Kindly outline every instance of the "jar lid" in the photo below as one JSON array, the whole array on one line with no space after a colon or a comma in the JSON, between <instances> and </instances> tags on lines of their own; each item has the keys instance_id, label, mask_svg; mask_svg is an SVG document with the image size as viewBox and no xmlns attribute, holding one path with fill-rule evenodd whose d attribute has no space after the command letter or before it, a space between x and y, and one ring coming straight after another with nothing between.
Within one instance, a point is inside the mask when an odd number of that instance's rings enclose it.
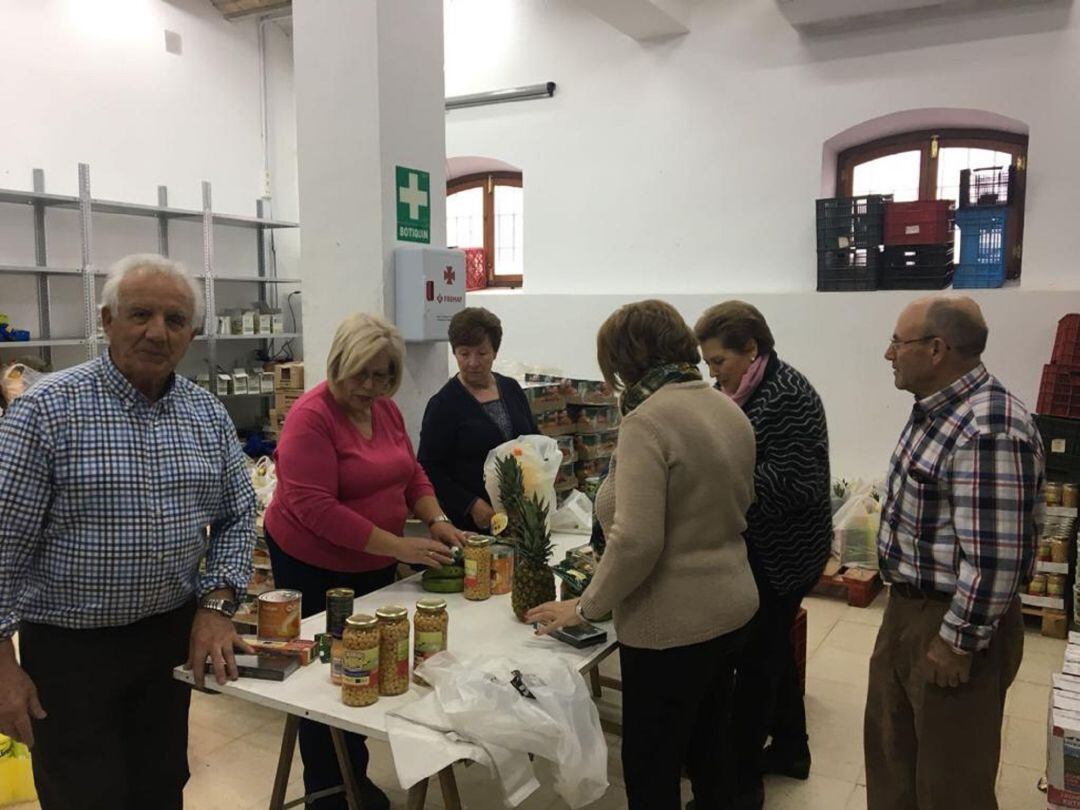
<instances>
[{"instance_id":1,"label":"jar lid","mask_svg":"<svg viewBox=\"0 0 1080 810\"><path fill-rule=\"evenodd\" d=\"M327 590L326 595L329 598L345 598L354 599L355 597L354 589L341 587L342 588L335 588Z\"/></svg>"},{"instance_id":2,"label":"jar lid","mask_svg":"<svg viewBox=\"0 0 1080 810\"><path fill-rule=\"evenodd\" d=\"M446 610L447 606L446 600L442 598L430 597L426 597L417 601L416 606L418 610L432 613Z\"/></svg>"},{"instance_id":3,"label":"jar lid","mask_svg":"<svg viewBox=\"0 0 1080 810\"><path fill-rule=\"evenodd\" d=\"M494 538L483 535L472 535L466 539L466 544L471 547L478 548L482 548L488 546L493 542Z\"/></svg>"},{"instance_id":4,"label":"jar lid","mask_svg":"<svg viewBox=\"0 0 1080 810\"><path fill-rule=\"evenodd\" d=\"M381 607L376 610L376 617L380 619L395 620L405 619L408 615L408 611L405 607L396 605L390 605Z\"/></svg>"},{"instance_id":5,"label":"jar lid","mask_svg":"<svg viewBox=\"0 0 1080 810\"><path fill-rule=\"evenodd\" d=\"M377 626L377 619L367 614L356 614L346 619L346 625L349 627L364 629L369 629Z\"/></svg>"}]
</instances>

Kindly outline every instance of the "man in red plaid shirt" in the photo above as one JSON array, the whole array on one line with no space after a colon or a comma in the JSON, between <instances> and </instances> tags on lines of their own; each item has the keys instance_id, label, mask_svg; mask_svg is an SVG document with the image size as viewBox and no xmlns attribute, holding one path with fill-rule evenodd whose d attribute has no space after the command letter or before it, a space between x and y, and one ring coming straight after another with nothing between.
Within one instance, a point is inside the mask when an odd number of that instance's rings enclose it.
<instances>
[{"instance_id":1,"label":"man in red plaid shirt","mask_svg":"<svg viewBox=\"0 0 1080 810\"><path fill-rule=\"evenodd\" d=\"M1040 437L1024 405L985 369L981 361L988 330L978 305L969 298L937 296L916 300L901 313L885 356L893 366L896 387L914 394L913 410L891 460L878 544L881 573L892 588L871 661L865 727L868 810L929 810L933 808L993 810L1005 695L1018 670L1023 652L1023 626L1017 594L1031 576L1042 509L1043 451Z\"/></svg>"}]
</instances>

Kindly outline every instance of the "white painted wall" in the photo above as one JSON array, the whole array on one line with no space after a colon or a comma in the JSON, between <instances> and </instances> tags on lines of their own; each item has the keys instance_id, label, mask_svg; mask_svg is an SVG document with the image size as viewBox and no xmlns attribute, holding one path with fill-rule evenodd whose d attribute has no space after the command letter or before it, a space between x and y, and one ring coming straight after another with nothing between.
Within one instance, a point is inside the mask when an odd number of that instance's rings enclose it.
<instances>
[{"instance_id":1,"label":"white painted wall","mask_svg":"<svg viewBox=\"0 0 1080 810\"><path fill-rule=\"evenodd\" d=\"M97 3L80 0L0 0L0 89L5 125L0 128L0 188L31 189L31 169L44 168L47 192L77 194L77 163L89 163L93 196L156 205L158 184L167 185L171 206L201 209L201 180L212 182L214 210L254 216L256 198L263 194L263 150L259 123L260 87L256 23L251 20L229 23L205 0L113 0ZM276 152L271 158L280 199L274 210L279 217L296 217L295 114L291 108L291 47L281 31L271 32L270 67L277 93ZM94 218L93 262L102 268L132 251L157 251L156 221L96 214ZM0 204L0 263L34 263L34 244L29 207ZM217 272L235 274L256 273L255 237L252 231L217 227L215 234ZM73 212L51 211L46 215L50 265L78 266L80 259L78 221ZM0 275L0 310L37 334L34 278ZM53 336L72 336L79 331L81 292L77 280L54 280ZM196 271L202 264L201 230L197 222L171 225L170 253ZM279 273L297 275L295 235L287 235L279 255ZM218 291L223 307L232 298L250 302L253 288ZM182 36L182 55L165 52L165 29ZM56 350L57 366L81 360L81 350ZM196 344L189 354L193 374L201 348ZM240 361L244 348L230 349Z\"/></svg>"},{"instance_id":2,"label":"white painted wall","mask_svg":"<svg viewBox=\"0 0 1080 810\"><path fill-rule=\"evenodd\" d=\"M980 293L992 329L987 363L1034 408L1041 365L1048 360L1057 317L1080 308L1074 218L1080 166L1074 155L1080 112L1074 97L1080 74L1080 19L1067 1L950 20L920 22L814 40L801 39L768 0L739 3L704 0L695 4L688 37L644 45L617 32L569 0L445 0L448 96L552 80L559 84L555 99L457 111L447 115L447 155L486 155L522 167L525 187L525 290L471 294L469 304L487 306L502 317L507 332L500 359L555 366L573 374L595 375L595 330L607 314L627 300L657 296L673 301L691 322L711 303L737 295L761 307L777 335L779 352L810 377L827 405L836 473L846 476L881 474L911 400L894 389L882 353L898 312L914 293L815 294L814 203L821 191L822 145L827 139L864 120L911 108L976 108L1019 119L1031 127L1023 288Z\"/></svg>"}]
</instances>

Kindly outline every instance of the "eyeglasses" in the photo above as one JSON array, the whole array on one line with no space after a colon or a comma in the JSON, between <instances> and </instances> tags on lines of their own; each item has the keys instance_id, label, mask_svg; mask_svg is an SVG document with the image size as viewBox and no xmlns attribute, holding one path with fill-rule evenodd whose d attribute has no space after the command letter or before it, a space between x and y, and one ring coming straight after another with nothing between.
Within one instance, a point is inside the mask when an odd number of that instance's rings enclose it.
<instances>
[{"instance_id":1,"label":"eyeglasses","mask_svg":"<svg viewBox=\"0 0 1080 810\"><path fill-rule=\"evenodd\" d=\"M932 335L928 335L922 337L905 340L899 340L895 338L891 339L889 343L889 348L894 350L901 346L913 343L923 342L929 340L938 339L940 336Z\"/></svg>"}]
</instances>

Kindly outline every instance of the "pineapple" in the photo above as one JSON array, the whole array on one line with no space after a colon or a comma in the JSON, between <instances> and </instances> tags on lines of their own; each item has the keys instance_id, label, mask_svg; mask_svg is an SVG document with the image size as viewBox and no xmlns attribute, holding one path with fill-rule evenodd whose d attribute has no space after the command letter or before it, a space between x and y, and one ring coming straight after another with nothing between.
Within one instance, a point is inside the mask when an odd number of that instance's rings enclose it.
<instances>
[{"instance_id":1,"label":"pineapple","mask_svg":"<svg viewBox=\"0 0 1080 810\"><path fill-rule=\"evenodd\" d=\"M554 600L556 595L554 575L548 564L553 550L547 525L548 508L535 493L530 499L523 501L521 513L521 532L516 543L512 598L512 607L519 620L524 621L527 612L538 605Z\"/></svg>"},{"instance_id":2,"label":"pineapple","mask_svg":"<svg viewBox=\"0 0 1080 810\"><path fill-rule=\"evenodd\" d=\"M524 480L522 468L515 455L511 453L501 458L496 459L496 467L499 495L507 520L507 526L503 535L511 541L522 536L522 510L524 499Z\"/></svg>"}]
</instances>

